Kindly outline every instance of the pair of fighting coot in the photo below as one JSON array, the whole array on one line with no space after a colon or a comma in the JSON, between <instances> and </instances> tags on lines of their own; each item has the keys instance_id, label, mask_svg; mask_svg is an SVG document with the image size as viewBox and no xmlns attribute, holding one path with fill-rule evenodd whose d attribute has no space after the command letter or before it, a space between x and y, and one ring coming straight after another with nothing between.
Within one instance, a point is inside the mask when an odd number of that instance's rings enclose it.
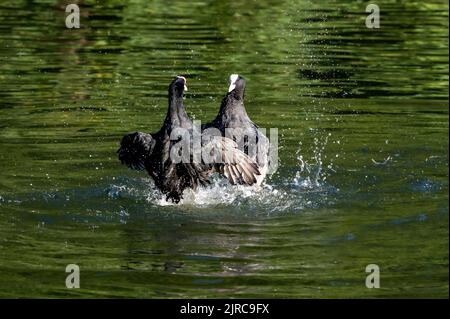
<instances>
[{"instance_id":1,"label":"pair of fighting coot","mask_svg":"<svg viewBox=\"0 0 450 319\"><path fill-rule=\"evenodd\" d=\"M179 139L174 139L172 134L178 129L185 129L192 137L194 124L187 114L183 102L184 93L187 89L185 77L177 76L171 83L169 87L169 103L167 115L161 128L158 132L149 134L140 132L132 133L124 136L118 151L120 161L133 169L141 170L145 169L153 179L157 187L166 195L166 199L178 203L183 197L183 191L187 188L196 189L199 184L204 186L209 183L209 177L212 173L217 172L225 176L231 184L254 185L260 185L267 172L268 160L267 154L268 148L268 141L266 137L250 119L247 114L244 105L245 79L234 73L230 78L230 84L228 92L223 99L217 117L211 122L201 126L202 133L212 129L220 130L220 135L202 142L202 146L213 153L218 150L220 155L214 161L196 160L182 161L174 160L172 154ZM230 137L229 131L233 132Z\"/></svg>"}]
</instances>

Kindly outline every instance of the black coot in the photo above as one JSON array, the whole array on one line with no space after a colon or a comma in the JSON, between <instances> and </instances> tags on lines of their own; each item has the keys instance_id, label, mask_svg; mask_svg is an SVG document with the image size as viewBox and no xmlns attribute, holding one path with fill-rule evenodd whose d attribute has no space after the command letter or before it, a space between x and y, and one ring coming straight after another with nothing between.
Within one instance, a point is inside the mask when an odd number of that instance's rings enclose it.
<instances>
[{"instance_id":1,"label":"black coot","mask_svg":"<svg viewBox=\"0 0 450 319\"><path fill-rule=\"evenodd\" d=\"M209 182L208 178L211 173L218 171L225 175L232 184L237 180L243 180L250 185L256 183L256 177L260 174L256 165L243 153L236 149L233 141L225 138L216 139L211 142L215 147L219 147L224 150L221 163L204 163L204 161L191 161L184 162L174 161L171 154L176 144L181 140L171 140L171 133L178 128L186 129L192 137L193 123L186 113L183 103L183 96L186 89L186 79L178 75L169 86L169 106L166 118L161 129L156 133L151 134L139 132L132 133L124 136L121 142L121 146L118 151L120 161L133 169L141 170L145 169L154 180L157 187L166 195L166 199L177 203L182 199L183 191L187 188L196 189L199 184L205 185Z\"/></svg>"},{"instance_id":2,"label":"black coot","mask_svg":"<svg viewBox=\"0 0 450 319\"><path fill-rule=\"evenodd\" d=\"M229 79L230 84L228 92L223 99L220 108L219 113L213 121L203 126L203 130L211 127L219 129L224 136L231 138L239 145L239 149L243 150L252 160L257 163L260 174L257 177L257 185L261 184L267 173L269 160L268 158L269 142L266 136L258 130L258 126L249 118L244 105L245 79L237 74L232 74Z\"/></svg>"}]
</instances>

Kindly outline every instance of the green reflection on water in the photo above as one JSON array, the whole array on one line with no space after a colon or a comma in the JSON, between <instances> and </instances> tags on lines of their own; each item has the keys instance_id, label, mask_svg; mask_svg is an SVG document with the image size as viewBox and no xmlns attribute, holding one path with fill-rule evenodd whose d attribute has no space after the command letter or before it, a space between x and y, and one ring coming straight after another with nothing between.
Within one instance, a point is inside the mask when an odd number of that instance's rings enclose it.
<instances>
[{"instance_id":1,"label":"green reflection on water","mask_svg":"<svg viewBox=\"0 0 450 319\"><path fill-rule=\"evenodd\" d=\"M82 29L65 29L65 1L2 1L0 5L0 163L0 296L27 297L325 297L448 297L448 3L444 1L377 1L381 9L381 29L365 29L365 1L319 1L206 1L186 2L109 1L104 5L93 1L80 1ZM175 73L187 75L189 90L186 102L190 115L205 122L214 116L227 86L227 75L237 72L247 77L246 107L253 120L263 127L279 128L280 170L268 181L272 188L259 197L247 197L225 188L226 198L201 205L159 206L157 195L143 174L128 171L117 162L115 151L122 134L133 130L156 131L165 115L167 84ZM81 290L68 290L64 286L66 264L79 263L82 275ZM372 263L381 265L381 290L365 289L365 265ZM220 188L205 197L220 196Z\"/></svg>"}]
</instances>

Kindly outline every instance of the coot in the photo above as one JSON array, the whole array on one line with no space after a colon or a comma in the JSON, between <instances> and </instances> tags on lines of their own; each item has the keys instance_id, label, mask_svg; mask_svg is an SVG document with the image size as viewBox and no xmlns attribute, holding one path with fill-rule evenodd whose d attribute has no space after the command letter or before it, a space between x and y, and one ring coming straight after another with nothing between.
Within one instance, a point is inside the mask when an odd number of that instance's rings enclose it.
<instances>
[{"instance_id":1,"label":"coot","mask_svg":"<svg viewBox=\"0 0 450 319\"><path fill-rule=\"evenodd\" d=\"M177 129L184 129L192 136L193 123L187 114L183 102L184 91L187 89L185 77L177 76L171 83L169 87L169 105L167 115L161 128L157 133L150 134L139 132L132 133L124 136L118 151L120 161L132 169L141 170L145 169L153 179L156 186L166 195L166 199L178 203L183 197L183 191L187 188L196 189L199 185L205 185L209 183L209 176L216 171L226 176L231 183L238 181L250 185L255 184L260 173L256 164L247 156L236 148L236 144L231 140L222 137L214 139L208 143L209 150L216 148L223 152L220 161L215 162L193 161L191 155L189 161L175 161L173 156L177 144L181 138L175 139L170 135Z\"/></svg>"},{"instance_id":2,"label":"coot","mask_svg":"<svg viewBox=\"0 0 450 319\"><path fill-rule=\"evenodd\" d=\"M268 157L269 143L268 139L263 133L258 130L258 126L249 118L244 105L244 95L246 82L244 78L237 74L232 74L229 79L230 85L227 93L222 101L219 112L215 119L211 122L203 126L204 130L212 127L220 130L225 137L232 138L239 145L239 149L244 151L252 160L257 163L260 174L257 177L257 185L261 184L267 173L269 160Z\"/></svg>"}]
</instances>

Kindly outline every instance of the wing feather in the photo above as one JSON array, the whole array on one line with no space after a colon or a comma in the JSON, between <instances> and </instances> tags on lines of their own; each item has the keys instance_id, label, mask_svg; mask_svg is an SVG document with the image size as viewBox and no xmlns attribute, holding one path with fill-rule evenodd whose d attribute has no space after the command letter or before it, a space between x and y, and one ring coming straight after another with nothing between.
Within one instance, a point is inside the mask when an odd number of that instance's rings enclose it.
<instances>
[{"instance_id":1,"label":"wing feather","mask_svg":"<svg viewBox=\"0 0 450 319\"><path fill-rule=\"evenodd\" d=\"M239 146L232 140L225 137L215 137L208 143L213 143L208 145L207 144L207 149L214 149L215 152L220 151L222 163L215 163L217 171L225 176L231 184L239 184L252 185L257 182L256 176L261 175L257 164L248 156L243 152L237 148Z\"/></svg>"},{"instance_id":2,"label":"wing feather","mask_svg":"<svg viewBox=\"0 0 450 319\"><path fill-rule=\"evenodd\" d=\"M152 152L156 142L151 134L139 132L129 134L125 135L122 139L120 147L117 152L121 163L127 165L129 168L137 170L143 170Z\"/></svg>"}]
</instances>

